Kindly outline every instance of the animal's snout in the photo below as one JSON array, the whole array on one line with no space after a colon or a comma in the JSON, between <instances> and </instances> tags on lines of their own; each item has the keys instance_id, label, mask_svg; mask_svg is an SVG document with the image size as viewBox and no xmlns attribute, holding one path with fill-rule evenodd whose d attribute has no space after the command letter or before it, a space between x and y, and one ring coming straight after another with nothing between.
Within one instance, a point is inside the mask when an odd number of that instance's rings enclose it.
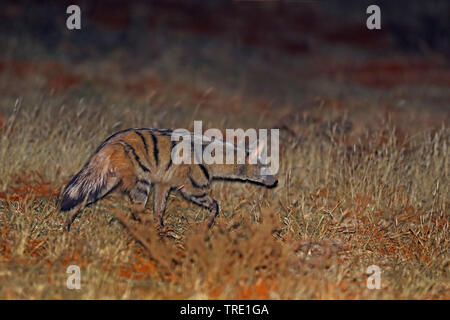
<instances>
[{"instance_id":1,"label":"animal's snout","mask_svg":"<svg viewBox=\"0 0 450 320\"><path fill-rule=\"evenodd\" d=\"M274 177L275 176L268 175L270 176L266 176L264 180L264 184L269 187L273 187L277 185L278 181L279 180Z\"/></svg>"}]
</instances>

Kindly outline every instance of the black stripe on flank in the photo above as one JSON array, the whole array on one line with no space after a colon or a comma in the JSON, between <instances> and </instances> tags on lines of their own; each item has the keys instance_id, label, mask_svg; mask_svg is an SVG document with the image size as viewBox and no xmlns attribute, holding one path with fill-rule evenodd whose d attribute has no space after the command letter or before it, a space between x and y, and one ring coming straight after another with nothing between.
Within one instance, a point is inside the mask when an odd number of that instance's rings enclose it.
<instances>
[{"instance_id":1,"label":"black stripe on flank","mask_svg":"<svg viewBox=\"0 0 450 320\"><path fill-rule=\"evenodd\" d=\"M195 188L203 188L199 185L198 185L196 181L190 176L189 175L189 179L192 184Z\"/></svg>"},{"instance_id":2,"label":"black stripe on flank","mask_svg":"<svg viewBox=\"0 0 450 320\"><path fill-rule=\"evenodd\" d=\"M140 183L147 186L150 186L150 182L148 180L142 179L138 179L136 182L136 184Z\"/></svg>"},{"instance_id":3,"label":"black stripe on flank","mask_svg":"<svg viewBox=\"0 0 450 320\"><path fill-rule=\"evenodd\" d=\"M136 190L138 192L146 195L146 196L148 195L148 191L139 187L137 187Z\"/></svg>"},{"instance_id":4,"label":"black stripe on flank","mask_svg":"<svg viewBox=\"0 0 450 320\"><path fill-rule=\"evenodd\" d=\"M143 130L151 132L157 132L161 134L161 135L165 135L169 136L173 133L171 129L166 129L146 128L128 128L119 131L111 135L100 144L94 153L94 154L101 150L104 146L114 138L121 134L132 131L143 131Z\"/></svg>"},{"instance_id":5,"label":"black stripe on flank","mask_svg":"<svg viewBox=\"0 0 450 320\"><path fill-rule=\"evenodd\" d=\"M135 150L132 146L124 141L121 142L125 145L125 148L129 150L133 154L134 158L140 167L144 172L150 172L150 170L145 166L144 166L140 160L140 159Z\"/></svg>"},{"instance_id":6,"label":"black stripe on flank","mask_svg":"<svg viewBox=\"0 0 450 320\"><path fill-rule=\"evenodd\" d=\"M147 155L148 153L148 146L146 141L143 135L139 131L135 131L135 132L141 139L143 143L146 153Z\"/></svg>"},{"instance_id":7,"label":"black stripe on flank","mask_svg":"<svg viewBox=\"0 0 450 320\"><path fill-rule=\"evenodd\" d=\"M167 171L171 166L172 164L172 151L175 147L177 145L175 141L171 141L170 157L169 163L168 164L166 168Z\"/></svg>"},{"instance_id":8,"label":"black stripe on flank","mask_svg":"<svg viewBox=\"0 0 450 320\"><path fill-rule=\"evenodd\" d=\"M202 164L199 164L199 166L203 173L209 182L210 179L210 176L208 171L206 167Z\"/></svg>"},{"instance_id":9,"label":"black stripe on flank","mask_svg":"<svg viewBox=\"0 0 450 320\"><path fill-rule=\"evenodd\" d=\"M160 164L159 163L159 155L158 142L157 138L152 131L149 131L150 134L152 138L153 142L153 147L154 157L156 165Z\"/></svg>"}]
</instances>

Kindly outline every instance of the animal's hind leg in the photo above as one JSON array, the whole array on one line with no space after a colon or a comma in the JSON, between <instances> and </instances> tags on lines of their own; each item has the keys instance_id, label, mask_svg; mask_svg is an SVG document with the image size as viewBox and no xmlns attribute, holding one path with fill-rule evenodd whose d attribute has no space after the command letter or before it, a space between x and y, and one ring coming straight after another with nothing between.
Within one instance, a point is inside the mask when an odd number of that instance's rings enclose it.
<instances>
[{"instance_id":1,"label":"animal's hind leg","mask_svg":"<svg viewBox=\"0 0 450 320\"><path fill-rule=\"evenodd\" d=\"M215 200L208 195L204 193L202 189L186 188L182 188L180 191L185 198L195 203L196 204L206 208L210 210L210 214L208 220L208 228L211 228L213 226L215 219L219 212L219 208L216 200Z\"/></svg>"},{"instance_id":2,"label":"animal's hind leg","mask_svg":"<svg viewBox=\"0 0 450 320\"><path fill-rule=\"evenodd\" d=\"M129 193L130 201L131 199L132 205L131 212L134 219L138 221L143 222L141 218L141 214L145 211L145 207L147 202L150 190L150 181L146 180L138 180L134 186Z\"/></svg>"},{"instance_id":3,"label":"animal's hind leg","mask_svg":"<svg viewBox=\"0 0 450 320\"><path fill-rule=\"evenodd\" d=\"M205 196L198 197L194 197L193 201L198 204L207 208L210 210L210 214L208 220L208 228L210 228L213 226L215 219L219 212L219 208L216 200L215 200L208 195L203 195Z\"/></svg>"},{"instance_id":4,"label":"animal's hind leg","mask_svg":"<svg viewBox=\"0 0 450 320\"><path fill-rule=\"evenodd\" d=\"M102 188L98 194L94 196L88 193L85 197L84 200L68 212L66 220L65 227L66 231L70 231L71 225L78 215L86 206L96 202L99 199L103 197L115 188L119 184L119 179L115 176L109 176L106 185Z\"/></svg>"},{"instance_id":5,"label":"animal's hind leg","mask_svg":"<svg viewBox=\"0 0 450 320\"><path fill-rule=\"evenodd\" d=\"M65 225L65 229L68 233L70 230L71 225L75 219L84 207L85 206L84 202L71 209L68 213L66 219Z\"/></svg>"}]
</instances>

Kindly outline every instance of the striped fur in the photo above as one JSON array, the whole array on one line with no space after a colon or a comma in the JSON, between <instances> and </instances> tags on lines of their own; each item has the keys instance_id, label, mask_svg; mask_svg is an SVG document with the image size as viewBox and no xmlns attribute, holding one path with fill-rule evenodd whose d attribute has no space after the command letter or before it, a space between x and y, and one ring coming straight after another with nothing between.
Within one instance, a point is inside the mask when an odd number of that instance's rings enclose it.
<instances>
[{"instance_id":1,"label":"striped fur","mask_svg":"<svg viewBox=\"0 0 450 320\"><path fill-rule=\"evenodd\" d=\"M62 193L61 206L61 211L69 211L66 222L66 229L69 230L72 223L80 211L86 206L95 202L105 196L116 188L129 196L132 204L132 213L135 219L140 219L140 214L144 212L150 192L150 188L154 187L154 214L162 228L163 218L168 194L175 189L186 199L210 210L209 225L211 227L219 209L216 201L204 192L213 179L234 179L259 183L269 187L275 185L277 181L274 177L261 175L261 166L245 164L210 164L172 164L171 153L178 143L171 140L172 131L167 129L132 128L115 133L102 143L84 166L67 184ZM204 146L210 143L228 144L226 142L192 134L191 138L201 142Z\"/></svg>"}]
</instances>

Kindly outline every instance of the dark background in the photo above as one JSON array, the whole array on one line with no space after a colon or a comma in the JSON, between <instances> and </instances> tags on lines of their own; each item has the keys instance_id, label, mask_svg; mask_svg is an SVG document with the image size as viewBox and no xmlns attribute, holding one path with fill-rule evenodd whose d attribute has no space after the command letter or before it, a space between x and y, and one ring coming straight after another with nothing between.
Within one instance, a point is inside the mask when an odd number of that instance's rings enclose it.
<instances>
[{"instance_id":1,"label":"dark background","mask_svg":"<svg viewBox=\"0 0 450 320\"><path fill-rule=\"evenodd\" d=\"M197 1L61 1L21 1L3 0L0 11L0 72L8 72L8 77L31 80L31 75L42 74L46 81L45 90L60 92L66 90L77 97L104 97L108 95L107 90L124 92L124 96L135 98L148 98L154 91L161 92L170 86L168 97L189 96L157 103L169 109L179 101L194 108L201 99L201 107L215 112L230 111L239 112L256 104L256 110L277 111L277 118L283 116L280 106L298 111L328 104L335 108L356 109L367 108L370 103L377 103L377 108L392 109L399 105L418 110L424 108L448 115L450 77L449 66L450 49L449 45L450 1ZM67 30L66 25L66 7L72 3L81 6L81 30ZM371 4L378 4L381 9L381 30L367 30L366 25L366 9ZM3 88L13 97L29 87L21 91L17 88ZM286 110L284 116L292 111Z\"/></svg>"},{"instance_id":2,"label":"dark background","mask_svg":"<svg viewBox=\"0 0 450 320\"><path fill-rule=\"evenodd\" d=\"M0 31L5 34L14 34L27 33L53 50L64 41L70 41L78 50L95 48L106 50L116 47L124 46L131 51L148 47L155 54L161 54L152 44L152 35L163 30L174 30L199 36L219 38L243 46L247 45L271 47L292 54L309 54L318 46L343 44L380 52L388 48L392 48L410 52L420 52L437 51L449 55L450 7L448 1L323 1L319 0L303 1L219 1L215 0L205 1L198 0L182 1L131 1L108 0L74 1L55 0L51 1L25 1L3 0L0 12ZM65 31L66 9L69 4L78 4L82 11L82 31L72 32ZM365 28L366 8L371 4L379 4L382 12L382 31L370 31Z\"/></svg>"}]
</instances>

